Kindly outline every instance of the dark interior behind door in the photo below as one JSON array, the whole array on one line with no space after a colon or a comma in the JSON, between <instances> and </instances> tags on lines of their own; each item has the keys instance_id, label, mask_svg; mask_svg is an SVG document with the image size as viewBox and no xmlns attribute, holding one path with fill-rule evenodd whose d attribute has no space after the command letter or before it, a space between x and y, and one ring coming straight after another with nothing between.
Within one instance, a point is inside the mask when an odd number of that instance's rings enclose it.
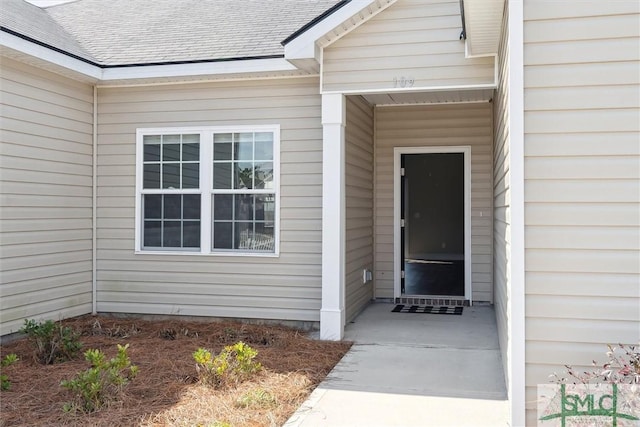
<instances>
[{"instance_id":1,"label":"dark interior behind door","mask_svg":"<svg viewBox=\"0 0 640 427\"><path fill-rule=\"evenodd\" d=\"M426 154L402 154L401 165L404 171L401 187L401 216L404 221L401 234L401 261L403 268L402 293L406 295L433 295L464 296L464 247L465 243L464 234L464 153L430 153Z\"/></svg>"}]
</instances>

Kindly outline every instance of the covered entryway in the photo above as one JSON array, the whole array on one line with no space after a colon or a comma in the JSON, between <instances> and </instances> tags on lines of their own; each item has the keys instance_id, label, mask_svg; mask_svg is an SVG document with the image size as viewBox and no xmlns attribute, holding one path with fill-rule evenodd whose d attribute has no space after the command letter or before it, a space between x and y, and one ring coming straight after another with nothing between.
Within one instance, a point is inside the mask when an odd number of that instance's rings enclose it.
<instances>
[{"instance_id":1,"label":"covered entryway","mask_svg":"<svg viewBox=\"0 0 640 427\"><path fill-rule=\"evenodd\" d=\"M322 303L320 319L322 338L342 338L344 325L358 314L371 300L443 305L468 305L472 302L494 303L493 268L493 99L496 86L496 61L492 55L468 57L461 35L460 2L449 3L387 0L373 2L359 9L352 3L285 43L285 58L319 72L322 101L323 144ZM436 154L463 153L462 211L451 204L437 215L434 208L445 206L445 199L456 200L460 209L453 176L442 177L435 203L423 204L418 197L407 197L407 203L417 202L412 218L401 218L404 209L398 152L406 154ZM451 172L441 159L432 162L432 171ZM423 185L413 178L409 192ZM401 220L413 230L402 231ZM415 278L408 290L406 281Z\"/></svg>"},{"instance_id":2,"label":"covered entryway","mask_svg":"<svg viewBox=\"0 0 640 427\"><path fill-rule=\"evenodd\" d=\"M346 95L340 94L323 94L323 122L326 146L323 155L323 237L323 284L323 300L332 300L322 308L321 328L335 326L334 331L351 320L372 300L414 304L469 305L473 302L493 303L493 106L490 101L493 89L438 93L439 100L447 96L459 102L431 103L433 92L411 93L411 100L398 94L383 97L379 94Z\"/></svg>"}]
</instances>

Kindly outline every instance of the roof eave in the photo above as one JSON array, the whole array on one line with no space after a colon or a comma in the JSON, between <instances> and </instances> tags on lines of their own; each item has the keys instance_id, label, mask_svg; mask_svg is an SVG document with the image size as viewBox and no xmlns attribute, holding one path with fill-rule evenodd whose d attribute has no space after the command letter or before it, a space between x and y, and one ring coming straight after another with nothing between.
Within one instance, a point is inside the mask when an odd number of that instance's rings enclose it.
<instances>
[{"instance_id":1,"label":"roof eave","mask_svg":"<svg viewBox=\"0 0 640 427\"><path fill-rule=\"evenodd\" d=\"M120 85L167 81L240 78L244 76L251 78L266 76L272 77L305 74L280 55L264 57L236 58L220 60L151 64L128 64L104 66L37 42L25 37L3 29L0 38L0 54L14 58L77 80L106 86L116 84Z\"/></svg>"},{"instance_id":2,"label":"roof eave","mask_svg":"<svg viewBox=\"0 0 640 427\"><path fill-rule=\"evenodd\" d=\"M36 43L28 38L7 30L3 28L0 32L0 52L4 55L18 59L26 60L33 65L42 67L61 74L66 75L80 81L95 82L101 78L102 70L96 64L63 51L54 49L42 43Z\"/></svg>"}]
</instances>

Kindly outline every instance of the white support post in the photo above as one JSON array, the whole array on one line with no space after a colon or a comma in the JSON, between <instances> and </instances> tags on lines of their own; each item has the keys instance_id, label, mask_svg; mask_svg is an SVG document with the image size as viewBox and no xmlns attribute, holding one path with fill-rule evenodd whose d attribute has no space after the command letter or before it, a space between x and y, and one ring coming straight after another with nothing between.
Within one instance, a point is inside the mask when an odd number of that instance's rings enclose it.
<instances>
[{"instance_id":1,"label":"white support post","mask_svg":"<svg viewBox=\"0 0 640 427\"><path fill-rule=\"evenodd\" d=\"M345 136L346 106L344 94L323 94L322 99L323 152L322 245L322 305L320 315L320 338L326 340L341 340L344 334L345 314L345 282L344 278L345 248Z\"/></svg>"}]
</instances>

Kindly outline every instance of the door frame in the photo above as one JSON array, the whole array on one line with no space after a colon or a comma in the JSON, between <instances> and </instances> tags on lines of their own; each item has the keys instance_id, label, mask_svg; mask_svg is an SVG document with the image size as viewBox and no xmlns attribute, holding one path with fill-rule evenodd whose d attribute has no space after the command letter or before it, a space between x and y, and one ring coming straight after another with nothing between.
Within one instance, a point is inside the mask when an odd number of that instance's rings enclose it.
<instances>
[{"instance_id":1,"label":"door frame","mask_svg":"<svg viewBox=\"0 0 640 427\"><path fill-rule=\"evenodd\" d=\"M394 147L393 195L394 199L394 227L393 231L394 243L394 298L401 298L401 292L401 222L401 155L406 154L462 153L464 154L464 251L465 261L464 270L465 284L464 299L472 303L471 258L471 146L436 146L424 147ZM432 296L436 298L447 298L444 296Z\"/></svg>"}]
</instances>

